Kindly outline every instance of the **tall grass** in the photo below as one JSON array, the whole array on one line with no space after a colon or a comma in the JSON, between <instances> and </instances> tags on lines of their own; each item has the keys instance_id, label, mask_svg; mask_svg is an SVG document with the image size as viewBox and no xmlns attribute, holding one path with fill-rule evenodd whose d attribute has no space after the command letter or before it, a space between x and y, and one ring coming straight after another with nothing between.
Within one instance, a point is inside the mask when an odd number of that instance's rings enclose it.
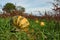
<instances>
[{"instance_id":1,"label":"tall grass","mask_svg":"<svg viewBox=\"0 0 60 40\"><path fill-rule=\"evenodd\" d=\"M7 18L3 19L5 18L0 18L0 40L59 40L60 38L59 39L60 33L60 22L55 22L54 20L46 21L44 18L42 21L42 19L38 21L40 22L36 23L35 20L31 19L28 19L30 23L29 29L29 33L28 31L27 33L23 31L16 32L12 32L10 31L14 28L13 25L10 25L10 18ZM41 21L45 22L45 25L42 27L40 24Z\"/></svg>"}]
</instances>

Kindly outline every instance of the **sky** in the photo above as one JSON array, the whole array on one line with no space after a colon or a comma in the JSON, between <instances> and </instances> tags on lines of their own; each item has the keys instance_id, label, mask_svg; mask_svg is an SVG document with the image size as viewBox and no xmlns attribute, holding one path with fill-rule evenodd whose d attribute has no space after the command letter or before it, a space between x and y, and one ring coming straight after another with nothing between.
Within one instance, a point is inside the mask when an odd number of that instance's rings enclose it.
<instances>
[{"instance_id":1,"label":"sky","mask_svg":"<svg viewBox=\"0 0 60 40\"><path fill-rule=\"evenodd\" d=\"M27 13L38 11L44 12L42 11L47 10L51 10L52 6L53 5L49 2L53 2L53 0L0 0L0 9L2 5L3 6L7 3L12 3L16 5L17 6L21 6L25 7L26 11L24 12L29 12Z\"/></svg>"}]
</instances>

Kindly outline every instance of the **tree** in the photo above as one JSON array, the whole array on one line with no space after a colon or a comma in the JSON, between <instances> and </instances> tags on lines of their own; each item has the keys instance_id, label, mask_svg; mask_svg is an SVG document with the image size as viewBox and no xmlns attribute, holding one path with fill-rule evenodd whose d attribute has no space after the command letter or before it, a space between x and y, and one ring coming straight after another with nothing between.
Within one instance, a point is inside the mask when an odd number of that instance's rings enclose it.
<instances>
[{"instance_id":1,"label":"tree","mask_svg":"<svg viewBox=\"0 0 60 40\"><path fill-rule=\"evenodd\" d=\"M17 6L17 10L21 12L25 12L25 8L21 6Z\"/></svg>"},{"instance_id":2,"label":"tree","mask_svg":"<svg viewBox=\"0 0 60 40\"><path fill-rule=\"evenodd\" d=\"M59 7L60 5L60 0L55 0L58 5Z\"/></svg>"},{"instance_id":3,"label":"tree","mask_svg":"<svg viewBox=\"0 0 60 40\"><path fill-rule=\"evenodd\" d=\"M9 13L14 10L17 8L15 8L16 6L12 3L7 3L3 8L2 10Z\"/></svg>"},{"instance_id":4,"label":"tree","mask_svg":"<svg viewBox=\"0 0 60 40\"><path fill-rule=\"evenodd\" d=\"M25 8L23 7L21 8L22 12L25 12Z\"/></svg>"}]
</instances>

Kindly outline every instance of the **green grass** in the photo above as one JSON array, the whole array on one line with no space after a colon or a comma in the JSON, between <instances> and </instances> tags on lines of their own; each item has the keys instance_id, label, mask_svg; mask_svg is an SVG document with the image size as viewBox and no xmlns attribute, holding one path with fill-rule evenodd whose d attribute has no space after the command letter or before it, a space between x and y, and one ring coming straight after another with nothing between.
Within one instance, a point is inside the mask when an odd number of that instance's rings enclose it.
<instances>
[{"instance_id":1,"label":"green grass","mask_svg":"<svg viewBox=\"0 0 60 40\"><path fill-rule=\"evenodd\" d=\"M60 37L60 22L56 22L53 20L47 21L44 19L39 20L39 23L36 23L35 20L31 19L28 19L30 23L29 29L29 33L27 33L23 31L15 32L11 32L11 30L15 28L14 27L13 25L10 25L10 18L7 18L3 19L5 18L0 18L0 40L60 40L59 35ZM45 22L45 26L42 27L40 24L41 21Z\"/></svg>"}]
</instances>

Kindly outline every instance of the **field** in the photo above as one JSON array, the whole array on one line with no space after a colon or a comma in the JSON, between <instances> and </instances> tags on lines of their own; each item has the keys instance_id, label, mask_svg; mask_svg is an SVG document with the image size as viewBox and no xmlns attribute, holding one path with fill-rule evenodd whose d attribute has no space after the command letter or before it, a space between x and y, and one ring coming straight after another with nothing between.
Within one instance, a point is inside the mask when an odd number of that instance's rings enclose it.
<instances>
[{"instance_id":1,"label":"field","mask_svg":"<svg viewBox=\"0 0 60 40\"><path fill-rule=\"evenodd\" d=\"M32 19L28 19L30 23L29 30L26 32L22 31L16 32L11 32L12 29L14 29L14 26L10 24L10 18L7 18L3 19L5 18L0 18L0 40L60 40L59 36L60 38L60 22L56 22L53 20L48 21L44 19L42 19L38 20L38 23L34 22L36 21ZM40 21L41 23L42 21L46 24L43 26L40 25Z\"/></svg>"}]
</instances>

